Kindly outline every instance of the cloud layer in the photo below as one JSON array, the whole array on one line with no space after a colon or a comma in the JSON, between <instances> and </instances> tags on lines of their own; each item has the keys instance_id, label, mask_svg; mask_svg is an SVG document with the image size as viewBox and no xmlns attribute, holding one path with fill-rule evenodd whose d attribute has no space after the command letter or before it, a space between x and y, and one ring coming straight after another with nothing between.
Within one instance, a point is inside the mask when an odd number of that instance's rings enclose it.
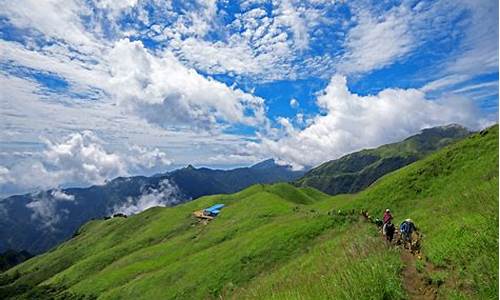
<instances>
[{"instance_id":1,"label":"cloud layer","mask_svg":"<svg viewBox=\"0 0 500 300\"><path fill-rule=\"evenodd\" d=\"M118 206L115 206L112 210L111 214L122 213L127 215L131 215L139 213L149 208L158 206L163 207L178 204L182 201L181 193L175 183L171 183L168 179L164 179L159 184L159 188L151 188L151 187L143 189L141 197L128 197L127 201Z\"/></svg>"},{"instance_id":2,"label":"cloud layer","mask_svg":"<svg viewBox=\"0 0 500 300\"><path fill-rule=\"evenodd\" d=\"M201 1L111 0L100 1L62 0L45 1L27 0L14 1L0 0L0 116L0 195L62 185L100 183L114 176L133 174L152 174L154 169L174 163L233 167L273 156L300 165L314 164L363 147L370 147L402 138L427 126L458 122L476 128L498 117L498 3L490 0L430 1L311 1L288 0ZM347 90L339 74L347 77L352 91Z\"/></svg>"},{"instance_id":3,"label":"cloud layer","mask_svg":"<svg viewBox=\"0 0 500 300\"><path fill-rule=\"evenodd\" d=\"M53 190L49 192L43 192L36 194L34 194L33 201L29 202L26 207L32 210L31 219L40 223L43 229L54 230L54 225L58 223L62 218L67 217L68 211L63 209L58 208L58 203L66 201L71 202L75 200L74 195L69 195L65 193L61 190Z\"/></svg>"},{"instance_id":4,"label":"cloud layer","mask_svg":"<svg viewBox=\"0 0 500 300\"><path fill-rule=\"evenodd\" d=\"M423 128L454 123L460 123L475 129L485 126L487 122L479 117L478 112L471 101L462 98L437 100L433 101L426 99L425 93L416 89L386 89L375 95L360 96L350 92L347 87L346 77L341 76L334 76L327 87L318 97L316 102L323 113L311 118L307 127L303 129L297 129L289 119L283 118L279 120L283 129L282 135L276 139L264 137L257 143L249 143L248 148L251 153L272 153L272 156L298 167L315 165L325 161L337 158L343 155L363 148L372 147L387 143L398 141L418 132Z\"/></svg>"},{"instance_id":5,"label":"cloud layer","mask_svg":"<svg viewBox=\"0 0 500 300\"><path fill-rule=\"evenodd\" d=\"M111 152L105 148L105 143L89 130L84 132L71 134L59 142L46 141L46 147L40 156L32 158L10 168L0 166L0 191L7 192L26 189L30 190L72 185L80 186L94 184L103 184L107 180L119 176L125 176L134 171L157 167L168 166L171 162L165 153L157 149L148 149L135 145L130 146L126 152ZM57 193L52 197L64 200L63 194Z\"/></svg>"}]
</instances>

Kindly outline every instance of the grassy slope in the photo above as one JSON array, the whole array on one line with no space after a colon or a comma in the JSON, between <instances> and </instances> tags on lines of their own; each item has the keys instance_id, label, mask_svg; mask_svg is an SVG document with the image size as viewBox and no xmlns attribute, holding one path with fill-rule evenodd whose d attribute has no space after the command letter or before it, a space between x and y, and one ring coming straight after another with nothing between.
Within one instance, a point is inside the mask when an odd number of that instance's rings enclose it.
<instances>
[{"instance_id":1,"label":"grassy slope","mask_svg":"<svg viewBox=\"0 0 500 300\"><path fill-rule=\"evenodd\" d=\"M498 128L494 127L484 136L476 135L418 162L386 176L367 190L358 194L330 197L312 189L297 189L287 184L257 185L232 195L210 196L172 208L155 208L130 218L91 222L82 228L78 236L50 252L30 260L8 271L0 281L7 282L17 274L22 275L14 283L0 291L22 289L23 284L38 296L70 291L74 295L98 295L102 298L187 299L225 296L237 298L347 298L400 299L405 295L399 274L402 265L397 251L385 249L376 232L369 224L357 222L357 218L328 215L330 210L367 208L372 213L380 214L386 206L392 207L397 221L411 216L424 234L423 251L432 263L443 268L439 270L446 283L440 289L441 295L474 297L479 299L496 296L498 292ZM227 205L217 219L207 225L196 224L190 215L192 211L219 202ZM57 289L48 292L43 287Z\"/></svg>"},{"instance_id":2,"label":"grassy slope","mask_svg":"<svg viewBox=\"0 0 500 300\"><path fill-rule=\"evenodd\" d=\"M386 176L369 189L357 195L345 195L314 204L317 209L331 208L345 210L367 209L372 213L380 216L386 207L391 207L397 223L410 216L424 234L423 253L437 267L439 274L429 274L429 276L441 276L446 282L439 290L439 295L444 298L465 298L490 299L498 297L498 127L493 127L483 136L475 135L432 155L425 159ZM375 268L385 267L386 263L381 263L378 248L373 246L369 254L357 255L355 260L345 258L350 248L339 250L332 240L322 244L328 254L306 255L289 263L281 269L261 277L248 284L248 287L238 292L240 296L250 295L256 298L288 298L288 296L301 294L304 298L315 298L328 288L315 285L309 280L287 276L306 267L307 278L318 278L346 286L346 289L333 289L337 296L356 299L370 294L376 300L381 293L360 294L360 287L356 288L356 283L370 280L362 276L371 276L374 271L369 267L371 262ZM371 243L365 232L352 231L347 233L352 240L361 238L363 243ZM357 265L367 264L362 272L347 262L353 262ZM392 256L387 262L394 265L393 272L397 267ZM380 281L372 280L370 286L377 287ZM339 263L336 255L340 255L345 263ZM334 265L325 269L322 265ZM281 290L282 284L288 287Z\"/></svg>"},{"instance_id":3,"label":"grassy slope","mask_svg":"<svg viewBox=\"0 0 500 300\"><path fill-rule=\"evenodd\" d=\"M338 159L326 162L310 170L301 178L294 183L298 186L303 186L313 187L331 195L335 195L345 193L354 193L362 190L384 175L416 161L431 153L463 138L470 134L467 129L458 125L450 125L425 129L420 133L410 137L400 142L384 145L377 148L364 150L346 155Z\"/></svg>"}]
</instances>

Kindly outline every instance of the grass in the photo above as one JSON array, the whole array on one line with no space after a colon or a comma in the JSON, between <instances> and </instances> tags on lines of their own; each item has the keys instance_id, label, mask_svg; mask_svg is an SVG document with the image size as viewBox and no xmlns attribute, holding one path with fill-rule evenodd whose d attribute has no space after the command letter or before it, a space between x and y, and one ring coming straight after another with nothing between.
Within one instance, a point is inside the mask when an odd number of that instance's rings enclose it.
<instances>
[{"instance_id":1,"label":"grass","mask_svg":"<svg viewBox=\"0 0 500 300\"><path fill-rule=\"evenodd\" d=\"M359 223L348 229L333 230L321 237L315 244L310 251L298 257L277 269L255 279L234 293L231 298L238 299L404 299L404 293L399 276L399 272L402 267L397 250L388 248L382 243L378 233L373 226L367 223Z\"/></svg>"},{"instance_id":2,"label":"grass","mask_svg":"<svg viewBox=\"0 0 500 300\"><path fill-rule=\"evenodd\" d=\"M386 206L391 208L398 222L410 216L424 235L422 253L437 270L428 274L431 281L440 283L439 296L445 298L485 299L498 297L498 127L492 127L485 133L475 135L404 168L383 177L368 189L358 194L331 197L311 188L296 188L288 184L256 185L235 194L209 196L172 208L153 208L132 217L93 221L82 227L75 238L0 275L0 298L48 298L151 299L208 299L212 298L261 299L405 299L406 295L402 282L401 271L403 266L398 250L387 248L371 224L360 222L357 215L338 215L330 212L367 209L372 215L381 215ZM226 205L219 216L207 225L200 224L191 216L191 212L220 202Z\"/></svg>"},{"instance_id":3,"label":"grass","mask_svg":"<svg viewBox=\"0 0 500 300\"><path fill-rule=\"evenodd\" d=\"M430 262L437 266L446 268L447 277L454 278L458 285L463 285L469 297L490 298L498 296L498 127L496 126L481 134L477 134L396 172L382 179L371 188L358 195L354 201L344 201L336 203L337 207L346 209L357 208L364 208L375 214L380 215L385 207L391 207L397 222L411 217L424 235L423 250ZM443 296L451 295L454 286L440 291Z\"/></svg>"}]
</instances>

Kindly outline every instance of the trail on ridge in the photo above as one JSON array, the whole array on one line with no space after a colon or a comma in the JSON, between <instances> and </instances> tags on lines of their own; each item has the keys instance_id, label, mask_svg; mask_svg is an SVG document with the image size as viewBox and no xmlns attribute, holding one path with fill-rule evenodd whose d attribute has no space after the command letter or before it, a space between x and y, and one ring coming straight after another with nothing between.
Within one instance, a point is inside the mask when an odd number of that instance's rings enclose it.
<instances>
[{"instance_id":1,"label":"trail on ridge","mask_svg":"<svg viewBox=\"0 0 500 300\"><path fill-rule=\"evenodd\" d=\"M417 258L412 253L405 249L401 249L401 259L405 265L402 274L404 287L408 294L409 299L414 300L433 300L437 299L437 291L435 287L427 283L424 274L418 271L416 265Z\"/></svg>"},{"instance_id":2,"label":"trail on ridge","mask_svg":"<svg viewBox=\"0 0 500 300\"><path fill-rule=\"evenodd\" d=\"M437 287L428 281L425 274L430 274L434 269L432 265L424 260L419 250L417 252L413 252L395 241L401 239L399 231L395 233L395 238L392 243L387 246L392 247L396 247L400 249L400 257L404 265L402 272L403 285L410 300L433 300L437 299ZM422 260L424 266L422 271L417 270L417 260ZM373 223L373 219L369 217L366 211L362 215L366 221ZM385 238L382 234L382 238L385 242ZM380 227L379 227L381 235L382 233Z\"/></svg>"}]
</instances>

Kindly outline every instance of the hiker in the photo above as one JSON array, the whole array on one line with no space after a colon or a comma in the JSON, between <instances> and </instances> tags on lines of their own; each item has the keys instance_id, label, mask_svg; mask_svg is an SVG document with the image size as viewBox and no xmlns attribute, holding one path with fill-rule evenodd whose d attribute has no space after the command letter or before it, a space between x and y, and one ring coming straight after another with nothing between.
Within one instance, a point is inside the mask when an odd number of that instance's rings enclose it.
<instances>
[{"instance_id":1,"label":"hiker","mask_svg":"<svg viewBox=\"0 0 500 300\"><path fill-rule=\"evenodd\" d=\"M386 235L386 224L392 221L393 217L389 209L386 209L383 216L383 234Z\"/></svg>"},{"instance_id":2,"label":"hiker","mask_svg":"<svg viewBox=\"0 0 500 300\"><path fill-rule=\"evenodd\" d=\"M387 224L386 222L386 239L389 243L393 243L392 242L394 235L395 231L395 227L393 223L390 220Z\"/></svg>"},{"instance_id":3,"label":"hiker","mask_svg":"<svg viewBox=\"0 0 500 300\"><path fill-rule=\"evenodd\" d=\"M400 233L403 240L403 243L405 244L405 248L408 242L411 247L412 237L412 233L417 230L416 226L415 225L411 219L407 219L403 221L400 226Z\"/></svg>"},{"instance_id":4,"label":"hiker","mask_svg":"<svg viewBox=\"0 0 500 300\"><path fill-rule=\"evenodd\" d=\"M383 220L384 224L388 223L388 222L392 221L393 217L389 209L386 209L384 213Z\"/></svg>"}]
</instances>

